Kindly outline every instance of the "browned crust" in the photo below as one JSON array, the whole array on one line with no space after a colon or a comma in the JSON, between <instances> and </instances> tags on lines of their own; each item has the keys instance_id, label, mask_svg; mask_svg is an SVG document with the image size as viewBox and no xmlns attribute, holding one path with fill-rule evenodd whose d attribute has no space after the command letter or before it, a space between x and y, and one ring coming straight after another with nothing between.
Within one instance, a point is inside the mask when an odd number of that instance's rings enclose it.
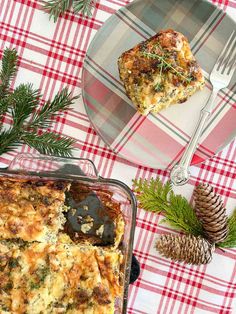
<instances>
[{"instance_id":1,"label":"browned crust","mask_svg":"<svg viewBox=\"0 0 236 314\"><path fill-rule=\"evenodd\" d=\"M124 84L125 89L128 96L137 107L138 111L142 104L143 90L138 88L141 86L150 83L151 86L153 82L153 77L160 73L160 59L156 58L147 58L143 53L153 53L162 57L166 52L169 54L168 61L172 66L183 74L182 76L178 76L172 69L166 69L161 73L167 76L167 81L177 88L189 86L195 86L197 82L203 82L204 80L201 68L192 54L187 38L182 34L172 29L158 31L158 33L149 39L140 43L122 54L118 60L118 67L121 80ZM161 98L166 97L164 93L160 93L154 97L153 104ZM178 102L184 102L188 97L188 95L181 97ZM182 77L184 76L191 79L190 83ZM150 92L156 94L151 87ZM168 75L169 71L172 75Z\"/></svg>"},{"instance_id":2,"label":"browned crust","mask_svg":"<svg viewBox=\"0 0 236 314\"><path fill-rule=\"evenodd\" d=\"M6 239L15 238L20 238L26 241L46 240L45 237L51 233L57 234L61 226L62 208L65 198L64 192L68 188L68 184L64 181L33 180L25 179L11 179L4 177L0 177L0 238Z\"/></svg>"},{"instance_id":3,"label":"browned crust","mask_svg":"<svg viewBox=\"0 0 236 314\"><path fill-rule=\"evenodd\" d=\"M65 286L60 292L63 296L63 303L60 299L51 305L53 309L66 312L70 307L76 313L93 308L96 313L113 313L115 299L122 296L123 287L122 272L123 254L113 246L102 248L91 246L92 240L88 238L85 244L80 241L74 243L62 233L60 235L56 221L62 210L58 212L59 206L63 205L65 200L65 193L69 186L68 182L60 180L23 179L4 177L0 177L0 217L5 223L0 225L0 311L4 309L14 313L24 313L32 299L44 297L44 293L40 289L48 289L47 284L51 285L58 274ZM104 191L97 191L98 196L109 209L109 214L113 220L122 214L118 203L113 206L112 193ZM45 225L50 232L56 233L58 242L50 243L41 239L42 229ZM79 185L81 193L81 199L91 190L85 185ZM57 290L58 282L56 280L53 289ZM45 303L42 299L41 306ZM30 309L28 313L34 313ZM71 264L67 264L69 259Z\"/></svg>"},{"instance_id":4,"label":"browned crust","mask_svg":"<svg viewBox=\"0 0 236 314\"><path fill-rule=\"evenodd\" d=\"M96 313L111 313L114 305L114 299L121 295L122 287L119 282L121 259L121 254L117 251L108 251L90 246L80 246L61 244L32 243L25 246L19 246L16 242L13 246L6 241L4 244L0 243L0 256L2 260L0 271L0 277L2 281L0 284L0 310L7 307L10 313L32 313L33 302L29 304L36 296L39 301L34 313L42 313L50 305L50 310L54 309L61 308L61 313L66 313L68 309L73 309L75 313L81 313L86 309ZM47 294L42 292L46 289L49 284L50 294L48 306L45 308ZM13 254L15 260L14 265L11 261ZM53 295L53 301L51 304L51 295ZM21 272L22 276L17 275Z\"/></svg>"}]
</instances>

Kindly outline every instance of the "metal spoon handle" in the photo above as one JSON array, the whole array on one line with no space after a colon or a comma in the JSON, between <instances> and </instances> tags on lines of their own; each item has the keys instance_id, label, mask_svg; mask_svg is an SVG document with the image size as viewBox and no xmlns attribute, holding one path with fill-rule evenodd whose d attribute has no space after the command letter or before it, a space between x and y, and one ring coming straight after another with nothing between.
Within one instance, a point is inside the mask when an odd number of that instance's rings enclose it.
<instances>
[{"instance_id":1,"label":"metal spoon handle","mask_svg":"<svg viewBox=\"0 0 236 314\"><path fill-rule=\"evenodd\" d=\"M217 95L218 91L214 89L211 94L208 100L206 105L202 108L199 119L193 134L183 154L179 163L179 164L175 165L171 171L170 176L171 180L174 185L183 185L188 182L190 176L189 169L190 164L194 154L197 148L199 141L201 135L206 122L209 117L211 113L214 101Z\"/></svg>"}]
</instances>

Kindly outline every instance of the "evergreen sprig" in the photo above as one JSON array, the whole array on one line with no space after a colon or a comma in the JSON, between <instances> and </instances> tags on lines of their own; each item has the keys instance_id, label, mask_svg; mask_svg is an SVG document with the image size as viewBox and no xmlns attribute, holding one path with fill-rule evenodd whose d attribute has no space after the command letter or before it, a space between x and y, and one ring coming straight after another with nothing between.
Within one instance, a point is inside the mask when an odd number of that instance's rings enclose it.
<instances>
[{"instance_id":1,"label":"evergreen sprig","mask_svg":"<svg viewBox=\"0 0 236 314\"><path fill-rule=\"evenodd\" d=\"M9 93L10 81L12 80L16 73L17 69L17 53L15 49L12 50L8 48L6 48L3 53L2 62L2 67L0 73L0 83L1 81L0 88L0 132L2 129L2 124L3 116L7 113L9 106L9 104L7 100L7 97Z\"/></svg>"},{"instance_id":2,"label":"evergreen sprig","mask_svg":"<svg viewBox=\"0 0 236 314\"><path fill-rule=\"evenodd\" d=\"M228 227L229 229L228 234L226 238L223 242L217 244L218 247L225 248L229 248L236 247L236 208L233 213L228 219Z\"/></svg>"},{"instance_id":3,"label":"evergreen sprig","mask_svg":"<svg viewBox=\"0 0 236 314\"><path fill-rule=\"evenodd\" d=\"M49 19L53 18L53 19L55 23L59 17L72 7L75 14L76 13L80 12L85 16L90 16L92 15L92 11L96 3L96 0L50 0L44 2L44 9L49 12Z\"/></svg>"},{"instance_id":4,"label":"evergreen sprig","mask_svg":"<svg viewBox=\"0 0 236 314\"><path fill-rule=\"evenodd\" d=\"M47 127L47 128L51 126L52 122L52 118L54 118L58 113L58 112L66 110L70 107L71 103L72 96L68 89L64 89L59 93L57 94L53 100L54 101L49 101L45 102L45 103L40 110L35 112L32 118L32 121L30 127L32 128Z\"/></svg>"},{"instance_id":5,"label":"evergreen sprig","mask_svg":"<svg viewBox=\"0 0 236 314\"><path fill-rule=\"evenodd\" d=\"M52 101L46 101L41 107L40 104L41 95L39 89L34 89L32 84L21 84L12 91L9 90L11 81L16 73L17 59L17 55L16 50L6 49L3 54L2 63L2 69L0 73L0 91L3 97L0 101L0 155L14 149L20 144L25 143L39 151L39 153L57 155L65 157L71 156L74 140L65 136L60 136L51 132L46 132L42 133L42 130L49 127L53 124L53 118L65 110L67 110L77 97L73 97L67 88L64 89L56 95ZM9 129L3 131L2 124L2 117L7 112L10 114L12 119L12 123Z\"/></svg>"},{"instance_id":6,"label":"evergreen sprig","mask_svg":"<svg viewBox=\"0 0 236 314\"><path fill-rule=\"evenodd\" d=\"M90 16L92 15L92 11L95 6L96 2L95 0L73 0L73 9L75 13L81 12L83 16Z\"/></svg>"},{"instance_id":7,"label":"evergreen sprig","mask_svg":"<svg viewBox=\"0 0 236 314\"><path fill-rule=\"evenodd\" d=\"M29 133L25 132L24 131L21 137L21 138L25 143L39 151L40 153L50 155L59 155L64 157L68 157L71 156L71 146L73 145L74 141L73 139L63 136L65 137L61 136L60 137L56 134L52 132L50 132L44 133L40 135L36 132Z\"/></svg>"},{"instance_id":8,"label":"evergreen sprig","mask_svg":"<svg viewBox=\"0 0 236 314\"><path fill-rule=\"evenodd\" d=\"M202 226L197 217L194 210L187 200L187 199L180 195L175 195L172 189L171 183L169 181L165 184L162 183L159 178L153 178L149 181L145 179L133 180L133 184L134 190L137 194L137 198L141 207L146 210L158 213L162 213L165 217L162 221L166 222L173 227L177 228L177 229L197 236L203 234Z\"/></svg>"},{"instance_id":9,"label":"evergreen sprig","mask_svg":"<svg viewBox=\"0 0 236 314\"><path fill-rule=\"evenodd\" d=\"M0 88L0 100L7 96L7 95L9 91L10 82L14 77L16 75L17 69L17 59L18 61L17 53L15 49L12 49L6 48L3 53L2 62L2 68L0 74L0 79L1 83Z\"/></svg>"}]
</instances>

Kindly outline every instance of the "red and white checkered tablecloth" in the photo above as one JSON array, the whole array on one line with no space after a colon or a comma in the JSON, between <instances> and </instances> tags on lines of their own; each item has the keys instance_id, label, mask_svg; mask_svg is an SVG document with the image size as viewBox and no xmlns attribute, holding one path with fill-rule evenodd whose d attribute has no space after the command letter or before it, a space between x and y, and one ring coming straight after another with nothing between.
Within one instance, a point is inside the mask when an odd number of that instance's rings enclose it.
<instances>
[{"instance_id":1,"label":"red and white checkered tablecloth","mask_svg":"<svg viewBox=\"0 0 236 314\"><path fill-rule=\"evenodd\" d=\"M28 81L33 83L35 87L40 88L45 99L52 97L58 90L67 85L74 94L80 94L81 76L83 62L88 46L96 32L112 13L132 1L126 0L98 0L92 17L84 19L79 14L75 15L69 12L56 23L48 20L48 16L42 9L43 1L31 0L0 0L0 58L5 47L15 47L20 57L19 73L13 85ZM216 313L236 313L236 250L230 249L223 251L217 250L210 265L197 267L175 263L159 256L154 247L156 239L159 234L170 230L165 226L159 224L161 216L138 209L136 232L135 233L134 252L141 265L141 273L139 279L130 287L129 294L128 313L143 313L148 314L161 313L165 314ZM167 172L162 170L155 170L132 164L115 155L103 142L93 129L86 114L81 98L76 101L73 109L62 116L56 118L54 131L62 134L69 135L76 139L75 157L84 157L93 160L101 176L115 178L123 181L130 186L133 178L149 178L158 176L167 180ZM203 164L191 168L192 178L189 184L175 190L190 198L194 187L199 181L211 183L223 198L229 214L236 205L236 142L232 141L223 151ZM236 0L212 0L213 3L229 13L236 21ZM0 162L2 167L7 166L17 153L17 152L1 155ZM19 148L18 152L35 152L26 146ZM6 127L11 122L8 116L4 119Z\"/></svg>"}]
</instances>

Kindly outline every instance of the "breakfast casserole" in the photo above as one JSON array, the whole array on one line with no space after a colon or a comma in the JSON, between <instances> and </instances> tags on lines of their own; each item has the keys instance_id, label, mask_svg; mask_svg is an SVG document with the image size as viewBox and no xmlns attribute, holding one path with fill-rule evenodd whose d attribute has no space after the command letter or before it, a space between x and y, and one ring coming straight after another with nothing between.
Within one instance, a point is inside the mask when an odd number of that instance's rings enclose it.
<instances>
[{"instance_id":1,"label":"breakfast casserole","mask_svg":"<svg viewBox=\"0 0 236 314\"><path fill-rule=\"evenodd\" d=\"M60 243L49 244L45 243L14 243L13 245L5 242L0 244L0 254L2 262L1 269L1 296L0 305L1 313L15 313L19 314L28 313L37 314L66 313L70 314L77 313L92 313L96 314L105 313L114 313L114 299L121 294L121 287L119 283L120 273L120 266L122 262L122 254L118 251L108 250L97 247Z\"/></svg>"},{"instance_id":2,"label":"breakfast casserole","mask_svg":"<svg viewBox=\"0 0 236 314\"><path fill-rule=\"evenodd\" d=\"M58 233L65 221L65 218L63 213L65 197L65 192L69 187L68 183L62 181L30 180L25 179L17 180L0 177L0 237L3 239L8 239L19 238L26 241L55 241Z\"/></svg>"},{"instance_id":3,"label":"breakfast casserole","mask_svg":"<svg viewBox=\"0 0 236 314\"><path fill-rule=\"evenodd\" d=\"M184 102L199 89L202 89L205 83L202 71L191 51L187 38L182 34L169 28L168 30L162 30L149 39L137 45L133 48L125 52L119 57L118 62L120 77L124 85L127 94L142 115L147 115L149 112L156 113L172 104Z\"/></svg>"},{"instance_id":4,"label":"breakfast casserole","mask_svg":"<svg viewBox=\"0 0 236 314\"><path fill-rule=\"evenodd\" d=\"M85 186L61 181L21 179L14 179L0 176L0 314L57 314L61 313L72 314L80 313L93 314L114 313L116 301L122 297L123 289L123 256L120 245L124 231L124 220L118 203L112 206L111 195L102 190L98 192L99 212L101 216L101 207L103 202L114 221L114 238L111 244L102 243L102 235L105 227L105 223L99 227L97 234L98 242L94 241L91 235L86 239L86 231L81 238L76 238L66 231L65 227L68 213L73 212L73 216L77 211L66 204L67 194L71 190L81 192L82 198L78 196L78 201L83 203L91 193L87 188L85 194ZM85 210L90 213L89 207Z\"/></svg>"}]
</instances>

